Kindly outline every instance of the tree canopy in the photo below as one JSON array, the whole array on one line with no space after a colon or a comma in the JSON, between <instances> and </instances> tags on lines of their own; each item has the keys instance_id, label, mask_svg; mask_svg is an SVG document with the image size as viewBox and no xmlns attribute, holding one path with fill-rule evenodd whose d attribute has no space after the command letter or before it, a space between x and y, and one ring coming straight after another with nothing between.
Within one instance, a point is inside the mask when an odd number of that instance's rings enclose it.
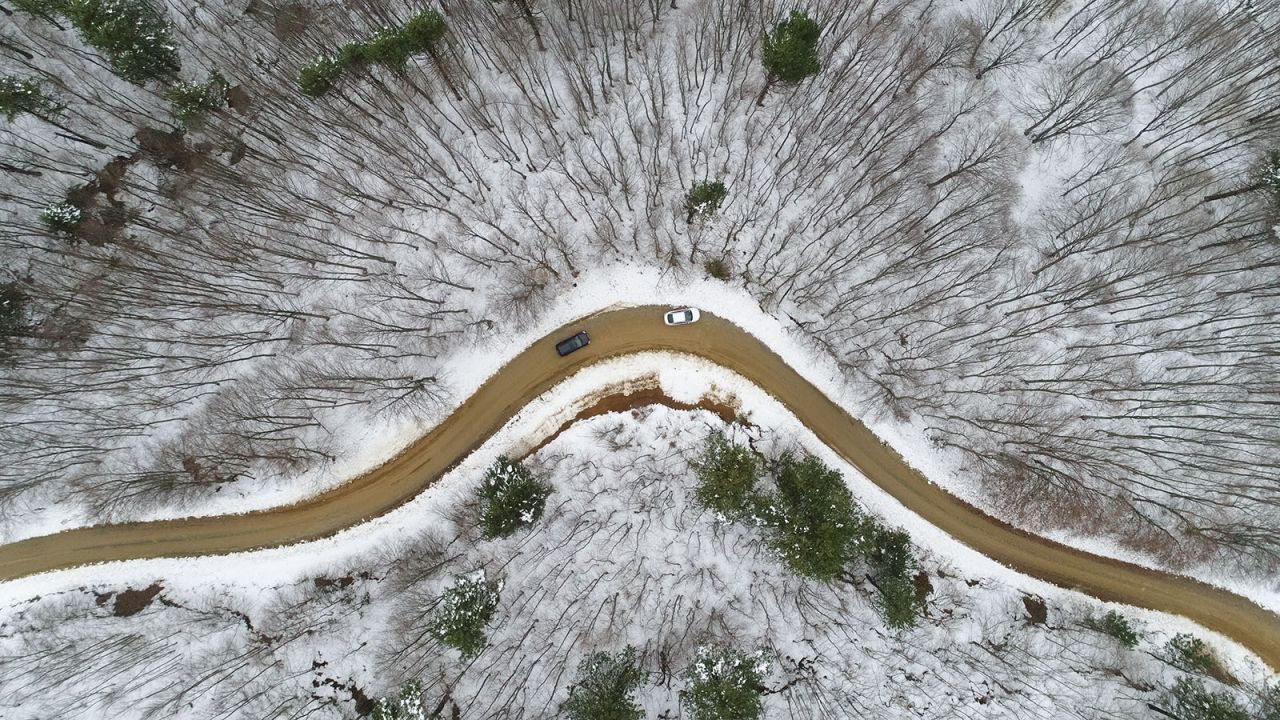
<instances>
[{"instance_id":1,"label":"tree canopy","mask_svg":"<svg viewBox=\"0 0 1280 720\"><path fill-rule=\"evenodd\" d=\"M797 83L819 72L822 68L817 53L817 45L821 32L820 26L804 12L793 9L786 19L778 23L772 31L766 35L763 41L763 63L771 81L778 81L786 83Z\"/></svg>"},{"instance_id":2,"label":"tree canopy","mask_svg":"<svg viewBox=\"0 0 1280 720\"><path fill-rule=\"evenodd\" d=\"M828 467L817 458L807 454L799 459L789 453L781 458L776 475L778 494L772 506L772 523L776 528L775 546L789 566L797 573L828 582L837 576L850 558L860 530L860 513L839 472Z\"/></svg>"},{"instance_id":3,"label":"tree canopy","mask_svg":"<svg viewBox=\"0 0 1280 720\"><path fill-rule=\"evenodd\" d=\"M9 75L0 77L0 111L8 121L12 121L19 115L25 113L41 117L47 117L59 114L66 107L45 93L39 82L33 79Z\"/></svg>"},{"instance_id":4,"label":"tree canopy","mask_svg":"<svg viewBox=\"0 0 1280 720\"><path fill-rule=\"evenodd\" d=\"M755 720L762 711L763 658L759 653L750 655L730 646L710 645L699 648L693 661L686 670L685 674L689 684L679 695L692 720Z\"/></svg>"},{"instance_id":5,"label":"tree canopy","mask_svg":"<svg viewBox=\"0 0 1280 720\"><path fill-rule=\"evenodd\" d=\"M636 649L628 645L624 650L612 655L601 652L592 653L579 667L576 681L564 709L570 720L639 720L644 717L643 711L633 700L632 695L645 679L645 674L640 667Z\"/></svg>"},{"instance_id":6,"label":"tree canopy","mask_svg":"<svg viewBox=\"0 0 1280 720\"><path fill-rule=\"evenodd\" d=\"M696 498L699 504L730 519L744 519L751 514L757 497L756 488L761 472L759 457L749 448L730 441L723 433L715 432L709 436L700 457L692 463L699 481L696 491Z\"/></svg>"},{"instance_id":7,"label":"tree canopy","mask_svg":"<svg viewBox=\"0 0 1280 720\"><path fill-rule=\"evenodd\" d=\"M75 27L85 42L105 55L117 75L129 82L140 86L155 80L167 81L175 77L181 68L176 46L171 39L169 25L163 14L146 0L68 0L64 11L67 18Z\"/></svg>"},{"instance_id":8,"label":"tree canopy","mask_svg":"<svg viewBox=\"0 0 1280 720\"><path fill-rule=\"evenodd\" d=\"M521 527L527 526L540 518L544 510L546 499L553 490L549 485L535 477L531 471L522 464L502 456L488 469L479 489L482 506L481 513L481 524L486 537L503 537L511 534Z\"/></svg>"}]
</instances>

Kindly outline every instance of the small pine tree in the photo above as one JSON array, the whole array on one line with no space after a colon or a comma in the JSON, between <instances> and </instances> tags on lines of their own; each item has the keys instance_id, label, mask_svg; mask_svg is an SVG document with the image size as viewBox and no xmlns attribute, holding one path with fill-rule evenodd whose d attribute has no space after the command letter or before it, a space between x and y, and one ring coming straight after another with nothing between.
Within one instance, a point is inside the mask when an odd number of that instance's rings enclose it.
<instances>
[{"instance_id":1,"label":"small pine tree","mask_svg":"<svg viewBox=\"0 0 1280 720\"><path fill-rule=\"evenodd\" d=\"M0 284L0 338L11 336L16 334L24 328L26 323L26 296L14 281L6 284Z\"/></svg>"},{"instance_id":2,"label":"small pine tree","mask_svg":"<svg viewBox=\"0 0 1280 720\"><path fill-rule=\"evenodd\" d=\"M299 73L299 89L305 95L312 98L320 97L329 91L344 71L343 62L337 58L328 56L323 56L302 67Z\"/></svg>"},{"instance_id":3,"label":"small pine tree","mask_svg":"<svg viewBox=\"0 0 1280 720\"><path fill-rule=\"evenodd\" d=\"M377 699L372 714L372 720L427 720L429 713L424 705L421 685L416 681L409 681L403 685L397 696Z\"/></svg>"},{"instance_id":4,"label":"small pine tree","mask_svg":"<svg viewBox=\"0 0 1280 720\"><path fill-rule=\"evenodd\" d=\"M205 83L177 82L167 88L166 95L172 106L175 117L185 125L190 125L207 113L220 109L226 105L229 88L229 84L221 74L215 71Z\"/></svg>"},{"instance_id":5,"label":"small pine tree","mask_svg":"<svg viewBox=\"0 0 1280 720\"><path fill-rule=\"evenodd\" d=\"M810 454L799 460L788 452L780 459L776 479L778 495L764 516L775 529L774 545L790 568L799 574L823 581L830 581L836 577L850 558L862 524L862 518L840 474Z\"/></svg>"},{"instance_id":6,"label":"small pine tree","mask_svg":"<svg viewBox=\"0 0 1280 720\"><path fill-rule=\"evenodd\" d=\"M181 68L178 52L170 36L170 27L163 14L146 0L67 0L64 13L88 45L102 52L107 58L116 74L128 82L141 86L151 81L166 81L175 77Z\"/></svg>"},{"instance_id":7,"label":"small pine tree","mask_svg":"<svg viewBox=\"0 0 1280 720\"><path fill-rule=\"evenodd\" d=\"M17 10L53 23L57 23L57 18L65 13L67 5L67 0L11 0L13 7Z\"/></svg>"},{"instance_id":8,"label":"small pine tree","mask_svg":"<svg viewBox=\"0 0 1280 720\"><path fill-rule=\"evenodd\" d=\"M1192 678L1180 678L1169 695L1174 715L1181 720L1250 720L1248 712L1242 709L1234 698L1226 693L1212 693L1207 691L1200 680Z\"/></svg>"},{"instance_id":9,"label":"small pine tree","mask_svg":"<svg viewBox=\"0 0 1280 720\"><path fill-rule=\"evenodd\" d=\"M716 432L708 437L701 455L693 464L699 483L696 489L696 500L703 507L732 520L741 520L750 517L755 509L760 497L755 488L761 473L760 460L751 449L728 440L722 433Z\"/></svg>"},{"instance_id":10,"label":"small pine tree","mask_svg":"<svg viewBox=\"0 0 1280 720\"><path fill-rule=\"evenodd\" d=\"M1101 619L1096 621L1095 626L1098 630L1114 638L1127 648L1131 649L1137 646L1141 636L1124 616L1113 610L1107 612Z\"/></svg>"},{"instance_id":11,"label":"small pine tree","mask_svg":"<svg viewBox=\"0 0 1280 720\"><path fill-rule=\"evenodd\" d=\"M12 76L0 77L0 113L3 113L8 121L12 121L19 115L25 113L39 117L46 118L60 114L66 107L47 95L37 80Z\"/></svg>"},{"instance_id":12,"label":"small pine tree","mask_svg":"<svg viewBox=\"0 0 1280 720\"><path fill-rule=\"evenodd\" d=\"M861 516L853 545L856 552L862 555L870 567L880 594L878 604L887 623L892 628L906 628L914 625L919 611L919 600L915 590L913 575L919 565L912 549L910 535L903 530L890 528L870 517Z\"/></svg>"},{"instance_id":13,"label":"small pine tree","mask_svg":"<svg viewBox=\"0 0 1280 720\"><path fill-rule=\"evenodd\" d=\"M368 52L369 48L368 43L361 41L351 41L342 45L334 59L343 71L363 66L369 62Z\"/></svg>"},{"instance_id":14,"label":"small pine tree","mask_svg":"<svg viewBox=\"0 0 1280 720\"><path fill-rule=\"evenodd\" d=\"M763 105L764 97L775 82L794 84L818 73L822 68L817 55L817 46L822 27L805 13L793 9L786 19L778 23L772 32L766 34L762 42L762 59L766 72L766 82L757 100L757 105Z\"/></svg>"},{"instance_id":15,"label":"small pine tree","mask_svg":"<svg viewBox=\"0 0 1280 720\"><path fill-rule=\"evenodd\" d=\"M458 650L464 657L471 657L479 653L487 643L485 628L491 620L496 611L500 597L501 584L494 581L487 581L482 570L456 578L453 585L444 592L429 622L428 630L435 639Z\"/></svg>"},{"instance_id":16,"label":"small pine tree","mask_svg":"<svg viewBox=\"0 0 1280 720\"><path fill-rule=\"evenodd\" d=\"M919 615L919 603L914 584L910 577L896 576L887 576L877 580L879 594L877 605L888 626L894 629L902 629L914 626Z\"/></svg>"},{"instance_id":17,"label":"small pine tree","mask_svg":"<svg viewBox=\"0 0 1280 720\"><path fill-rule=\"evenodd\" d=\"M416 14L401 27L381 29L367 39L345 43L334 56L322 56L301 68L298 81L300 91L308 97L317 98L328 92L346 70L358 68L371 64L379 64L395 69L401 69L412 56L425 53L439 63L439 44L448 29L442 14L435 10L424 10Z\"/></svg>"},{"instance_id":18,"label":"small pine tree","mask_svg":"<svg viewBox=\"0 0 1280 720\"><path fill-rule=\"evenodd\" d=\"M375 33L366 40L347 43L339 52L338 59L347 69L369 63L381 64L393 68L403 67L411 56L437 52L439 43L448 29L442 16L437 10L425 10L416 14L403 25L397 28L386 28Z\"/></svg>"},{"instance_id":19,"label":"small pine tree","mask_svg":"<svg viewBox=\"0 0 1280 720\"><path fill-rule=\"evenodd\" d=\"M694 184L686 195L684 206L686 211L686 223L692 223L695 218L705 219L716 213L727 196L727 189L723 182L718 181L704 181Z\"/></svg>"},{"instance_id":20,"label":"small pine tree","mask_svg":"<svg viewBox=\"0 0 1280 720\"><path fill-rule=\"evenodd\" d=\"M359 54L362 61L381 64L393 68L399 68L404 66L413 53L410 38L403 31L396 29L385 29L376 33L363 43Z\"/></svg>"},{"instance_id":21,"label":"small pine tree","mask_svg":"<svg viewBox=\"0 0 1280 720\"><path fill-rule=\"evenodd\" d=\"M433 55L438 52L440 42L444 37L448 28L443 16L435 9L418 12L406 24L401 27L399 32L403 36L406 46L412 54L428 53Z\"/></svg>"},{"instance_id":22,"label":"small pine tree","mask_svg":"<svg viewBox=\"0 0 1280 720\"><path fill-rule=\"evenodd\" d=\"M906 531L889 528L875 521L861 524L866 530L859 534L870 539L864 541L859 537L859 542L865 542L866 559L878 576L906 578L916 569L918 564L911 547L910 535Z\"/></svg>"},{"instance_id":23,"label":"small pine tree","mask_svg":"<svg viewBox=\"0 0 1280 720\"><path fill-rule=\"evenodd\" d=\"M644 717L643 711L633 700L632 695L645 679L645 674L639 665L636 649L628 645L624 650L614 655L599 652L591 654L579 667L577 677L569 699L564 706L565 714L572 720L639 720Z\"/></svg>"},{"instance_id":24,"label":"small pine tree","mask_svg":"<svg viewBox=\"0 0 1280 720\"><path fill-rule=\"evenodd\" d=\"M77 207L66 201L59 201L46 206L40 213L39 218L42 224L52 233L65 236L71 236L83 217L82 211Z\"/></svg>"},{"instance_id":25,"label":"small pine tree","mask_svg":"<svg viewBox=\"0 0 1280 720\"><path fill-rule=\"evenodd\" d=\"M481 523L486 537L506 537L522 527L530 525L542 516L547 498L553 490L550 485L538 479L524 465L502 456L488 469L479 489L482 506L481 513Z\"/></svg>"},{"instance_id":26,"label":"small pine tree","mask_svg":"<svg viewBox=\"0 0 1280 720\"><path fill-rule=\"evenodd\" d=\"M695 658L685 672L687 687L680 692L680 697L692 720L755 720L762 712L761 693L764 689L763 677L767 667L764 654L760 652L749 655L729 646L702 646L696 651Z\"/></svg>"},{"instance_id":27,"label":"small pine tree","mask_svg":"<svg viewBox=\"0 0 1280 720\"><path fill-rule=\"evenodd\" d=\"M1215 662L1206 644L1200 639L1185 633L1179 633L1169 640L1165 647L1165 653L1168 660L1174 666L1187 672L1209 672L1214 668Z\"/></svg>"}]
</instances>

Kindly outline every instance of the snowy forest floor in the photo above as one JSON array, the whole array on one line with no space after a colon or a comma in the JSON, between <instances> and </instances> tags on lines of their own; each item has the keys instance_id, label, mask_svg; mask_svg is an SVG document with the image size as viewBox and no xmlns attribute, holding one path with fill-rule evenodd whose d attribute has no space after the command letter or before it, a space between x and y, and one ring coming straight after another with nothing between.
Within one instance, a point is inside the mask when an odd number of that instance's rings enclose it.
<instances>
[{"instance_id":1,"label":"snowy forest floor","mask_svg":"<svg viewBox=\"0 0 1280 720\"><path fill-rule=\"evenodd\" d=\"M916 587L926 606L917 628L893 632L880 619L869 582L820 584L788 573L758 529L727 523L693 504L694 474L689 465L709 433L717 429L771 457L795 447L830 456L779 424L778 410L759 398L728 398L742 406L746 424L729 426L713 413L649 407L578 422L526 460L555 487L542 520L506 539L483 539L476 527L476 487L484 468L500 453L521 454L558 419L534 412L519 420L413 504L329 544L190 561L183 573L162 561L92 568L93 583L12 602L0 615L0 697L6 718L91 717L345 718L370 711L370 698L391 694L406 680L422 681L428 699L469 718L555 718L579 663L592 650L640 649L647 680L637 695L649 717L678 717L682 670L702 642L727 642L771 657L766 687L785 690L765 695L766 718L1158 718L1146 703L1162 704L1181 672L1162 649L1171 634L1195 629L1176 619L1120 607L1143 636L1133 651L1090 627L1110 606L1015 575L923 533ZM464 661L425 632L427 618L454 577L479 570L504 585L485 651ZM1250 703L1272 676L1265 668L1227 643L1206 635L1230 686L1208 677L1205 681ZM837 465L857 498L895 524L911 520L893 511L850 467Z\"/></svg>"},{"instance_id":2,"label":"snowy forest floor","mask_svg":"<svg viewBox=\"0 0 1280 720\"><path fill-rule=\"evenodd\" d=\"M717 266L734 302L765 310L838 372L861 418L901 426L921 461L948 467L937 479L1006 521L1215 582L1274 593L1280 565L1280 488L1275 481L1277 340L1275 208L1248 186L1280 129L1275 3L1058 0L815 2L821 72L802 83L771 88L761 106L760 39L790 4L542 2L531 20L506 3L448 2L444 48L398 68L366 67L319 100L298 94L298 69L421 9L414 2L230 1L159 4L187 81L224 73L235 101L190 127L172 117L164 86L128 84L68 26L21 11L6 16L0 46L7 71L30 78L66 107L55 119L22 112L0 131L8 192L1 200L4 287L22 301L18 333L5 339L0 485L5 540L75 525L263 506L327 487L440 416L467 390L477 353L515 343L529 324L563 322L555 303L595 275L647 271L679 287ZM691 223L683 204L693 182L722 179L729 193L715 216ZM84 226L54 233L39 217L56 203L78 203Z\"/></svg>"},{"instance_id":3,"label":"snowy forest floor","mask_svg":"<svg viewBox=\"0 0 1280 720\"><path fill-rule=\"evenodd\" d=\"M1280 587L1280 385L1280 249L1275 198L1251 188L1280 139L1280 4L1253 0L812 0L820 71L796 84L767 83L761 40L793 2L538 0L523 17L517 3L453 0L440 4L447 30L432 53L353 69L323 98L299 93L299 71L424 9L417 0L158 0L148 3L176 65L164 82L129 82L65 20L0 0L0 57L6 76L36 84L58 110L21 111L0 126L0 289L9 309L0 348L0 537L7 540L90 523L236 511L287 501L336 484L392 453L439 419L527 336L618 300L705 304L772 342L936 481L1006 521L1091 549L1220 583L1275 606ZM707 637L778 651L770 682L769 713L802 717L1147 717L1178 674L1164 659L1163 639L1187 625L1128 610L1146 636L1133 652L1084 627L1098 603L1012 576L916 526L846 472L860 502L916 535L928 577L928 615L915 630L887 632L862 586L816 586L787 575L756 533L719 524L690 505L688 459L715 418L660 411L584 422L531 458L557 488L543 522L503 542L476 537L471 492L488 459L537 432L505 433L437 488L392 514L322 542L260 553L91 568L0 586L0 714L10 717L344 717L411 678L473 715L552 715L586 650L640 646L650 678L642 701L654 715L676 710L676 670ZM479 568L506 583L488 651L466 664L412 631L454 575ZM229 82L227 102L193 124L174 115L170 82L202 82L217 71ZM1265 673L1228 643L1208 638L1247 703ZM695 221L684 205L694 183L716 180L728 190L715 214ZM804 429L757 415L759 444L794 442Z\"/></svg>"}]
</instances>

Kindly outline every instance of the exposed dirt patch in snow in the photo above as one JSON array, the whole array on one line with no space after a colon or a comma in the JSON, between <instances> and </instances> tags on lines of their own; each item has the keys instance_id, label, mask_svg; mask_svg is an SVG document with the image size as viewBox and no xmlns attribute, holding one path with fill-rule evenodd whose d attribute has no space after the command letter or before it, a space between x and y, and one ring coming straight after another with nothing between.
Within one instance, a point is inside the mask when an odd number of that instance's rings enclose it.
<instances>
[{"instance_id":1,"label":"exposed dirt patch in snow","mask_svg":"<svg viewBox=\"0 0 1280 720\"><path fill-rule=\"evenodd\" d=\"M143 590L128 589L115 595L113 614L118 617L128 617L136 614L147 608L164 587L159 583L154 583Z\"/></svg>"},{"instance_id":2,"label":"exposed dirt patch in snow","mask_svg":"<svg viewBox=\"0 0 1280 720\"><path fill-rule=\"evenodd\" d=\"M741 408L734 397L720 398L712 394L705 395L694 403L683 402L673 398L664 391L657 376L647 376L638 380L606 387L596 394L594 402L579 412L531 449L524 455L532 455L553 441L575 424L581 421L609 413L626 412L653 405L661 405L678 410L702 409L714 413L727 423L735 422L739 417Z\"/></svg>"},{"instance_id":3,"label":"exposed dirt patch in snow","mask_svg":"<svg viewBox=\"0 0 1280 720\"><path fill-rule=\"evenodd\" d=\"M1022 595L1022 601L1027 613L1028 622L1033 625L1044 625L1047 621L1047 605L1043 599L1037 597L1026 595Z\"/></svg>"}]
</instances>

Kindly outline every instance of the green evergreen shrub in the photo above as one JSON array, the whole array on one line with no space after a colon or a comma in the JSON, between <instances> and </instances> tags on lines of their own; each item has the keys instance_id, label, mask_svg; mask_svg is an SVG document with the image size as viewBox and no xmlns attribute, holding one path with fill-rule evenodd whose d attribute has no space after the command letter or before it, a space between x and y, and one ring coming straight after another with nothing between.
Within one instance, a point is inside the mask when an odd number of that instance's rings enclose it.
<instances>
[{"instance_id":1,"label":"green evergreen shrub","mask_svg":"<svg viewBox=\"0 0 1280 720\"><path fill-rule=\"evenodd\" d=\"M888 527L871 517L861 515L854 545L858 554L862 555L869 565L880 595L878 605L887 623L894 628L904 628L914 625L919 613L919 601L914 584L914 575L919 565L911 545L910 535L905 531Z\"/></svg>"},{"instance_id":2,"label":"green evergreen shrub","mask_svg":"<svg viewBox=\"0 0 1280 720\"><path fill-rule=\"evenodd\" d=\"M502 456L488 469L479 489L481 504L481 524L486 537L504 537L538 520L544 511L546 500L552 491L551 486L537 478L523 465Z\"/></svg>"},{"instance_id":3,"label":"green evergreen shrub","mask_svg":"<svg viewBox=\"0 0 1280 720\"><path fill-rule=\"evenodd\" d=\"M11 3L16 10L45 20L49 22L56 22L57 18L64 15L68 4L67 0L11 0Z\"/></svg>"},{"instance_id":4,"label":"green evergreen shrub","mask_svg":"<svg viewBox=\"0 0 1280 720\"><path fill-rule=\"evenodd\" d=\"M224 77L219 72L213 72L205 83L177 82L167 88L166 95L172 106L174 115L185 125L189 125L209 112L217 110L226 105L229 85Z\"/></svg>"},{"instance_id":5,"label":"green evergreen shrub","mask_svg":"<svg viewBox=\"0 0 1280 720\"><path fill-rule=\"evenodd\" d=\"M727 189L722 181L703 181L693 185L686 195L684 206L686 211L686 222L691 223L696 218L705 218L709 217L717 212L727 196Z\"/></svg>"},{"instance_id":6,"label":"green evergreen shrub","mask_svg":"<svg viewBox=\"0 0 1280 720\"><path fill-rule=\"evenodd\" d=\"M1192 678L1180 678L1170 693L1173 713L1180 720L1250 720L1249 715L1230 694L1209 692L1200 680Z\"/></svg>"},{"instance_id":7,"label":"green evergreen shrub","mask_svg":"<svg viewBox=\"0 0 1280 720\"><path fill-rule=\"evenodd\" d=\"M766 34L762 42L762 61L766 71L766 83L757 100L757 104L762 104L765 96L772 85L777 82L795 84L821 71L821 64L817 55L817 46L822 28L804 12L792 9L787 18L777 24L772 31Z\"/></svg>"},{"instance_id":8,"label":"green evergreen shrub","mask_svg":"<svg viewBox=\"0 0 1280 720\"><path fill-rule=\"evenodd\" d=\"M396 696L388 698L379 698L374 705L372 716L372 720L427 720L428 712L423 703L421 684L416 681L409 681L404 685Z\"/></svg>"},{"instance_id":9,"label":"green evergreen shrub","mask_svg":"<svg viewBox=\"0 0 1280 720\"><path fill-rule=\"evenodd\" d=\"M369 64L379 64L395 69L402 68L413 55L428 53L434 55L447 30L444 18L437 10L419 11L401 27L381 29L363 41L352 41L343 45L335 56L322 56L302 68L299 74L299 88L304 95L314 98L322 96L329 91L345 71L359 68Z\"/></svg>"},{"instance_id":10,"label":"green evergreen shrub","mask_svg":"<svg viewBox=\"0 0 1280 720\"><path fill-rule=\"evenodd\" d=\"M1127 648L1131 649L1137 646L1140 639L1140 635L1124 616L1113 610L1108 612L1100 619L1094 622L1094 627L1100 631L1114 638Z\"/></svg>"},{"instance_id":11,"label":"green evergreen shrub","mask_svg":"<svg viewBox=\"0 0 1280 720\"><path fill-rule=\"evenodd\" d=\"M163 14L146 0L67 0L64 13L86 43L104 54L117 75L131 83L141 86L151 81L167 81L175 77L181 68L178 52L170 36L170 27Z\"/></svg>"},{"instance_id":12,"label":"green evergreen shrub","mask_svg":"<svg viewBox=\"0 0 1280 720\"><path fill-rule=\"evenodd\" d=\"M701 455L693 464L698 480L695 498L701 506L732 520L743 520L752 516L760 497L756 487L761 474L760 458L748 447L736 444L719 432L714 432L708 438Z\"/></svg>"},{"instance_id":13,"label":"green evergreen shrub","mask_svg":"<svg viewBox=\"0 0 1280 720\"><path fill-rule=\"evenodd\" d=\"M643 710L636 704L632 696L646 678L639 665L636 648L629 646L615 655L599 652L591 654L578 668L578 675L564 710L570 720L641 720L644 716Z\"/></svg>"},{"instance_id":14,"label":"green evergreen shrub","mask_svg":"<svg viewBox=\"0 0 1280 720\"><path fill-rule=\"evenodd\" d=\"M22 78L11 75L0 77L0 111L8 121L12 121L19 115L25 113L40 117L48 118L60 114L66 107L46 94L38 81L28 78Z\"/></svg>"},{"instance_id":15,"label":"green evergreen shrub","mask_svg":"<svg viewBox=\"0 0 1280 720\"><path fill-rule=\"evenodd\" d=\"M699 647L694 659L684 674L688 685L680 693L681 700L691 720L755 720L762 712L763 677L766 670L765 658L761 652L750 655L730 646L712 645Z\"/></svg>"},{"instance_id":16,"label":"green evergreen shrub","mask_svg":"<svg viewBox=\"0 0 1280 720\"><path fill-rule=\"evenodd\" d=\"M41 211L39 218L42 224L52 233L67 236L72 235L83 217L82 211L77 207L66 201L59 201L50 204Z\"/></svg>"},{"instance_id":17,"label":"green evergreen shrub","mask_svg":"<svg viewBox=\"0 0 1280 720\"><path fill-rule=\"evenodd\" d=\"M328 56L321 56L301 68L298 79L300 91L306 96L314 98L319 97L327 93L341 76L344 70L344 64L340 59Z\"/></svg>"},{"instance_id":18,"label":"green evergreen shrub","mask_svg":"<svg viewBox=\"0 0 1280 720\"><path fill-rule=\"evenodd\" d=\"M877 606L887 625L895 630L915 626L919 612L919 602L915 587L911 577L895 576L886 576L877 580L879 595L877 601Z\"/></svg>"},{"instance_id":19,"label":"green evergreen shrub","mask_svg":"<svg viewBox=\"0 0 1280 720\"><path fill-rule=\"evenodd\" d=\"M447 25L442 15L434 9L422 11L414 15L399 31L404 38L407 47L412 54L428 53L437 51L437 47L447 32Z\"/></svg>"},{"instance_id":20,"label":"green evergreen shrub","mask_svg":"<svg viewBox=\"0 0 1280 720\"><path fill-rule=\"evenodd\" d=\"M775 547L792 570L802 575L824 581L830 581L838 575L850 559L861 527L861 515L839 472L828 467L815 457L807 454L799 460L787 452L779 461L776 479L778 494L765 517L776 530L774 540Z\"/></svg>"},{"instance_id":21,"label":"green evergreen shrub","mask_svg":"<svg viewBox=\"0 0 1280 720\"><path fill-rule=\"evenodd\" d=\"M486 580L482 570L472 574L456 578L453 585L444 592L429 622L428 630L433 637L444 644L456 649L465 657L471 657L479 653L487 643L485 629L496 611L500 597L500 583Z\"/></svg>"},{"instance_id":22,"label":"green evergreen shrub","mask_svg":"<svg viewBox=\"0 0 1280 720\"><path fill-rule=\"evenodd\" d=\"M1200 639L1189 634L1179 633L1169 640L1165 647L1165 654L1170 663L1182 670L1189 672L1209 672L1214 669L1215 663L1207 645Z\"/></svg>"}]
</instances>

